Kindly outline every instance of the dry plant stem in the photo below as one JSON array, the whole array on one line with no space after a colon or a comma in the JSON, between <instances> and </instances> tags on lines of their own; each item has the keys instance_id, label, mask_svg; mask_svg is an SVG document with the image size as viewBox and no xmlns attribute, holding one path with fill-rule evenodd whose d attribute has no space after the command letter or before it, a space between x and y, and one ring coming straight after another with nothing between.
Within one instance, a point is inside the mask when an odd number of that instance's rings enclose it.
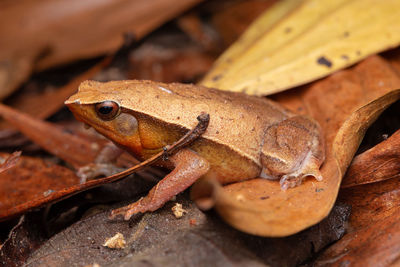
<instances>
[{"instance_id":1,"label":"dry plant stem","mask_svg":"<svg viewBox=\"0 0 400 267\"><path fill-rule=\"evenodd\" d=\"M5 171L15 166L18 162L21 155L21 151L15 151L7 158L5 160L0 166L0 173Z\"/></svg>"}]
</instances>

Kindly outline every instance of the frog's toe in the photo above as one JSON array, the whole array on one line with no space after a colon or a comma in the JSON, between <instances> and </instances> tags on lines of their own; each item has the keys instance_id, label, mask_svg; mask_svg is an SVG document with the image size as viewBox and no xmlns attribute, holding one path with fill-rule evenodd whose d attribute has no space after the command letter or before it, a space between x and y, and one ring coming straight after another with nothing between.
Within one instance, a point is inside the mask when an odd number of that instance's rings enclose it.
<instances>
[{"instance_id":1,"label":"frog's toe","mask_svg":"<svg viewBox=\"0 0 400 267\"><path fill-rule=\"evenodd\" d=\"M292 188L297 186L300 185L303 179L303 177L297 177L288 175L284 175L280 180L280 185L282 190L287 190L288 188Z\"/></svg>"},{"instance_id":2,"label":"frog's toe","mask_svg":"<svg viewBox=\"0 0 400 267\"><path fill-rule=\"evenodd\" d=\"M286 190L293 187L299 186L306 177L310 176L314 177L317 181L322 181L323 179L318 165L310 164L299 170L293 173L285 175L282 176L280 180L281 190Z\"/></svg>"},{"instance_id":3,"label":"frog's toe","mask_svg":"<svg viewBox=\"0 0 400 267\"><path fill-rule=\"evenodd\" d=\"M143 197L137 201L133 203L123 207L116 209L112 210L111 214L109 217L110 219L114 219L119 216L123 216L124 220L128 220L134 215L138 213L144 213L148 211L153 211L154 209L152 205L145 202Z\"/></svg>"}]
</instances>

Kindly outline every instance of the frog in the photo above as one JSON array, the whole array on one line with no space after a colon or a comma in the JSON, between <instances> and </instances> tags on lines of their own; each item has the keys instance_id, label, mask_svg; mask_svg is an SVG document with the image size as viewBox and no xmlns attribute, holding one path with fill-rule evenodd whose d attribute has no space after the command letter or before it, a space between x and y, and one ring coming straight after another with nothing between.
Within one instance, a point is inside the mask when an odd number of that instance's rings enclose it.
<instances>
[{"instance_id":1,"label":"frog","mask_svg":"<svg viewBox=\"0 0 400 267\"><path fill-rule=\"evenodd\" d=\"M280 183L281 190L289 190L293 187L301 186L302 181L308 177L319 181L323 179L320 168L325 159L325 148L322 130L318 123L310 117L296 114L270 99L191 84L173 83L166 83L144 80L129 80L102 82L88 80L80 84L77 92L64 102L78 120L88 125L110 140L118 147L128 152L141 161L148 159L176 141L196 126L198 114L208 114L209 120L208 125L203 134L186 147L182 148L174 154L159 161L155 165L167 168L171 171L155 185L146 196L131 204L112 211L111 218L122 215L127 221L135 214L156 211L175 196L194 184L198 179L211 177L224 185L256 178L275 180Z\"/></svg>"}]
</instances>

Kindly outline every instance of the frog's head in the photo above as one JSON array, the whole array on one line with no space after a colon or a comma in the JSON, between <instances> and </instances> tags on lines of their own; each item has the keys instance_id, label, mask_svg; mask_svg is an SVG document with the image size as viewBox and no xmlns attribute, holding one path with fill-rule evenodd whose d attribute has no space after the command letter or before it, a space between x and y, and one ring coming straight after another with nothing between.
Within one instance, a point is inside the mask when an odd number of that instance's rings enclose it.
<instances>
[{"instance_id":1,"label":"frog's head","mask_svg":"<svg viewBox=\"0 0 400 267\"><path fill-rule=\"evenodd\" d=\"M65 103L77 119L92 127L98 132L111 140L118 145L123 147L135 154L139 154L142 149L139 132L137 118L127 110L121 106L121 99L125 96L119 92L118 86L110 87L104 83L93 81L85 81L80 86L78 92L70 97Z\"/></svg>"},{"instance_id":2,"label":"frog's head","mask_svg":"<svg viewBox=\"0 0 400 267\"><path fill-rule=\"evenodd\" d=\"M161 99L151 95L152 89L158 94L162 94L156 83L147 81L130 80L132 81L117 81L104 83L93 81L86 81L81 84L77 93L71 96L65 103L78 120L92 127L98 132L135 155L141 157L146 157L159 151L166 145L174 142L182 135L182 131L178 130L159 116L154 116L154 108L161 106L153 101ZM137 109L140 104L141 108Z\"/></svg>"}]
</instances>

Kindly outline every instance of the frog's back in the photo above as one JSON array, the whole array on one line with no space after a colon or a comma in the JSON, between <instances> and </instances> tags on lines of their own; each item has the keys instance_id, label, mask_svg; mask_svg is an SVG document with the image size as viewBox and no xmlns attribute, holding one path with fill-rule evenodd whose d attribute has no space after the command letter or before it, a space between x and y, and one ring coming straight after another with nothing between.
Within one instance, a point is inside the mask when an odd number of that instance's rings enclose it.
<instances>
[{"instance_id":1,"label":"frog's back","mask_svg":"<svg viewBox=\"0 0 400 267\"><path fill-rule=\"evenodd\" d=\"M82 82L78 95L82 96L83 104L88 104L106 100L112 100L127 108L153 117L157 119L189 129L193 128L197 123L196 117L203 112L210 113L210 123L203 137L221 144L225 144L232 149L259 164L260 148L266 126L282 121L292 114L275 103L265 98L255 97L237 93L227 92L200 86L173 83L169 84L147 81L133 80L103 83L91 81ZM96 96L91 98L91 94Z\"/></svg>"}]
</instances>

